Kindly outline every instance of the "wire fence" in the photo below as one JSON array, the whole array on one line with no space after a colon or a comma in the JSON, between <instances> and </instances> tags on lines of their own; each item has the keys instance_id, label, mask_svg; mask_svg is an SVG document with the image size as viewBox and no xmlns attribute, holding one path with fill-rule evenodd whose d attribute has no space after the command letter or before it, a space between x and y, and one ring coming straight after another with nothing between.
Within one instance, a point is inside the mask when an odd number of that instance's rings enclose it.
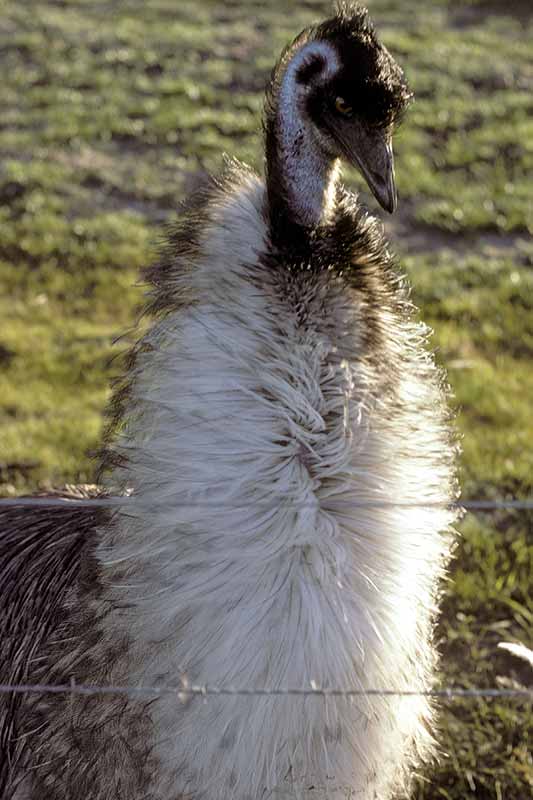
<instances>
[{"instance_id":1,"label":"wire fence","mask_svg":"<svg viewBox=\"0 0 533 800\"><path fill-rule=\"evenodd\" d=\"M450 687L438 689L416 690L342 688L289 688L285 689L269 688L240 688L205 685L186 687L156 686L84 685L72 681L69 683L52 685L46 684L0 684L0 693L75 694L92 696L97 695L118 695L152 697L174 695L181 703L193 696L208 697L259 697L272 696L285 697L289 696L320 697L356 697L375 696L398 697L431 697L448 699L467 698L521 698L533 700L533 688L522 687L518 688L470 688Z\"/></svg>"},{"instance_id":2,"label":"wire fence","mask_svg":"<svg viewBox=\"0 0 533 800\"><path fill-rule=\"evenodd\" d=\"M251 688L208 685L155 686L90 685L77 683L72 679L66 684L0 684L0 694L13 694L32 693L37 694L120 695L134 697L146 697L175 696L181 703L192 697L284 697L290 696L351 698L369 696L398 697L412 697L421 696L445 699L477 699L510 698L533 701L533 687L495 688L476 688L446 687L437 689L415 690L389 688L319 687L312 683L309 687L283 688ZM368 500L357 502L330 499L336 507L365 508L454 508L465 511L520 510L533 510L533 498L484 500L466 499L450 503L428 502L414 502L404 503ZM135 496L130 494L115 496L105 496L88 498L53 496L0 498L0 508L26 507L43 508L69 508L73 507L88 508L101 507L121 509L134 502ZM504 647L533 665L533 653L520 646ZM191 507L201 503L184 502L176 506ZM294 507L300 509L307 504L294 502ZM209 501L201 501L202 507L210 505ZM284 507L290 507L292 503L283 501ZM517 653L517 649L523 650L525 655ZM217 503L210 504L219 507Z\"/></svg>"},{"instance_id":3,"label":"wire fence","mask_svg":"<svg viewBox=\"0 0 533 800\"><path fill-rule=\"evenodd\" d=\"M445 508L469 511L485 511L510 509L519 510L533 510L533 498L517 499L478 500L474 499L461 500L449 503L427 501L402 503L372 500L352 501L338 500L331 496L323 499L338 508L363 508L367 509L378 508ZM121 496L107 496L90 498L48 497L18 497L0 498L0 508L28 506L33 507L95 507L122 508L135 501L135 495L123 495ZM200 501L187 501L176 503L176 508L183 507L189 508L200 506L206 508L220 508L220 502L205 500ZM283 507L300 509L308 507L316 507L318 503L292 502L280 497ZM271 507L271 502L254 501L254 506L260 507L263 505ZM234 509L247 508L241 504L236 504L230 507Z\"/></svg>"}]
</instances>

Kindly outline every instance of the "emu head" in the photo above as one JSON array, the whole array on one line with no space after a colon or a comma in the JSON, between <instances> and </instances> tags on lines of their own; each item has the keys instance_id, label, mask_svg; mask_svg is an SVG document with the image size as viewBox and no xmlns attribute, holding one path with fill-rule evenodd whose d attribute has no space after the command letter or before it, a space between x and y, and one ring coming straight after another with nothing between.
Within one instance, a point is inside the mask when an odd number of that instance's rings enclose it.
<instances>
[{"instance_id":1,"label":"emu head","mask_svg":"<svg viewBox=\"0 0 533 800\"><path fill-rule=\"evenodd\" d=\"M311 137L326 162L340 158L359 169L379 203L392 214L396 207L396 192L391 138L394 129L412 98L401 69L384 46L378 40L366 10L359 5L341 4L335 16L316 26L304 30L283 53L274 71L267 94L266 117L267 153L269 141L269 121L281 113L298 118L306 135ZM293 107L283 112L284 105Z\"/></svg>"}]
</instances>

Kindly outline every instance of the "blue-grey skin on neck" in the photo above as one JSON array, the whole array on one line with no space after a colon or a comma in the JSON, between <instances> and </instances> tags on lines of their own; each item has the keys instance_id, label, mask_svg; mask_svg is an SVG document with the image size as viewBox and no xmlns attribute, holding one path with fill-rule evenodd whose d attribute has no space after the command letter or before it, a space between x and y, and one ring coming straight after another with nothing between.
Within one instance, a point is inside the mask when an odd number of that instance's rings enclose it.
<instances>
[{"instance_id":1,"label":"blue-grey skin on neck","mask_svg":"<svg viewBox=\"0 0 533 800\"><path fill-rule=\"evenodd\" d=\"M315 80L324 81L333 75L338 68L337 56L333 46L317 41L304 44L294 55L288 64L282 78L278 99L276 126L278 134L276 161L276 172L285 192L292 217L302 226L313 228L327 220L328 211L333 201L338 171L338 159L329 150L327 144L307 115L305 109L305 101L309 87L297 80L298 72L313 59L319 59L323 66Z\"/></svg>"}]
</instances>

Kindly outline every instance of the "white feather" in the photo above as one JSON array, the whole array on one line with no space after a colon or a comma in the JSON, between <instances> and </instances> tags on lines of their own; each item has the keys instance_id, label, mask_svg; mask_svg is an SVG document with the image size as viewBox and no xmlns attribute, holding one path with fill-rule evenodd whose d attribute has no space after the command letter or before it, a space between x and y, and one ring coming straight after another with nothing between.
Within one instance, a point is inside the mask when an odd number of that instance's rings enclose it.
<instances>
[{"instance_id":1,"label":"white feather","mask_svg":"<svg viewBox=\"0 0 533 800\"><path fill-rule=\"evenodd\" d=\"M499 648L506 650L515 656L524 660L531 666L533 667L533 651L522 644L503 642L498 643Z\"/></svg>"},{"instance_id":2,"label":"white feather","mask_svg":"<svg viewBox=\"0 0 533 800\"><path fill-rule=\"evenodd\" d=\"M110 642L129 630L133 641L122 666L125 681L132 684L214 684L226 686L282 688L311 686L424 689L431 677L434 655L430 640L435 587L449 553L447 530L454 514L444 508L360 507L366 501L447 503L451 497L450 476L439 455L445 442L439 412L418 419L414 407L440 408L433 361L421 346L422 329L390 319L391 347L400 349L407 368L397 412L393 415L373 392L375 374L364 357L359 333L363 324L361 299L330 274L296 287L308 319L302 327L291 299L280 295L275 275L260 264L268 235L261 211L265 188L250 176L218 209L205 233L205 246L192 272L184 262L176 272L176 293L185 287L195 302L157 324L147 338L153 349L139 357L129 420L121 441L130 463L110 479L135 491L117 528L102 532L98 559L116 609L105 619ZM199 697L182 703L163 696L150 706L155 751L160 761L151 791L162 800L185 795L212 800L275 798L385 798L401 781L415 751L426 752L431 741L425 725L432 712L425 697L319 698L321 697ZM114 587L117 564L122 570L122 585Z\"/></svg>"}]
</instances>

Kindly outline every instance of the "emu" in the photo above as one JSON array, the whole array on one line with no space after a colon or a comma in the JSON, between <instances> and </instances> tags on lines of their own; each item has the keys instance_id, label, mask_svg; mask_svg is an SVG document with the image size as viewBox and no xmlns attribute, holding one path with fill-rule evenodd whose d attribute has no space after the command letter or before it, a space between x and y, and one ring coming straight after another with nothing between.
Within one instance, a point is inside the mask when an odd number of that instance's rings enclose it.
<instances>
[{"instance_id":1,"label":"emu","mask_svg":"<svg viewBox=\"0 0 533 800\"><path fill-rule=\"evenodd\" d=\"M190 684L276 689L323 687L421 691L434 685L437 655L432 636L441 579L453 546L456 451L443 376L426 345L426 333L410 303L406 281L388 248L380 224L340 182L340 160L358 167L379 203L392 213L396 200L391 136L411 97L401 69L379 40L364 8L342 4L332 18L303 31L281 55L267 89L264 119L266 164L264 181L237 161L227 164L224 175L193 199L170 234L159 262L146 273L151 327L134 348L111 406L99 488L65 490L64 497L118 496L116 507L16 508L2 511L0 546L0 682L184 687ZM431 729L433 709L426 696L177 696L6 694L0 696L0 796L16 800L221 800L379 798L408 793L413 769L434 751Z\"/></svg>"}]
</instances>

